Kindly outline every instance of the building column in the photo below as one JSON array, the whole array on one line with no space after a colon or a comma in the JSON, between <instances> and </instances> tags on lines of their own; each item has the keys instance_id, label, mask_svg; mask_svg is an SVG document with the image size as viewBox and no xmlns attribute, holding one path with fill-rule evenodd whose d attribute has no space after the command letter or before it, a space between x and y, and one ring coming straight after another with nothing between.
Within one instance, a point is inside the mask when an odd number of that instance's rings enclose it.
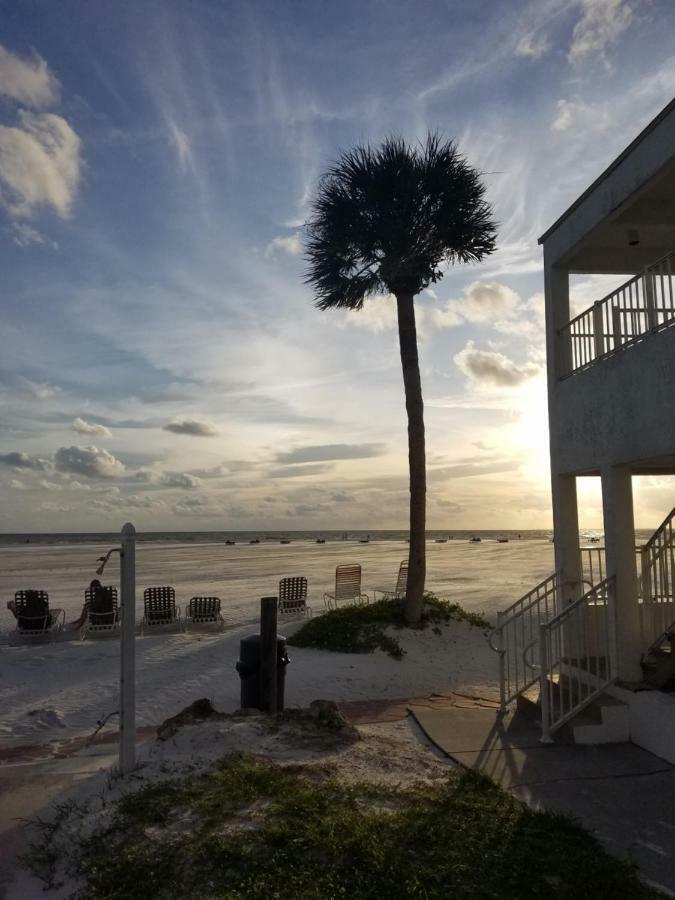
<instances>
[{"instance_id":1,"label":"building column","mask_svg":"<svg viewBox=\"0 0 675 900\"><path fill-rule=\"evenodd\" d=\"M642 649L641 644L638 599L638 588L631 470L624 466L606 466L601 472L607 577L615 575L615 590L610 595L609 619L610 639L614 654L614 666L617 679L633 683L642 679L640 663Z\"/></svg>"},{"instance_id":2,"label":"building column","mask_svg":"<svg viewBox=\"0 0 675 900\"><path fill-rule=\"evenodd\" d=\"M577 499L576 478L572 475L552 475L552 491L556 571L563 573L560 582L561 586L558 597L560 611L583 594L583 587L581 583L581 565L579 545L578 507Z\"/></svg>"}]
</instances>

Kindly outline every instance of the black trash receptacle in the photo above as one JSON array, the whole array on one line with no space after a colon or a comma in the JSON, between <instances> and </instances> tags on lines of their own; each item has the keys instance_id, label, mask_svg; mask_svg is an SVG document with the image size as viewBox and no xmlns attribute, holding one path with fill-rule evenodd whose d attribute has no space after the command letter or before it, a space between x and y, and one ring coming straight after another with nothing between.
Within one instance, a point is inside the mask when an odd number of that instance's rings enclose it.
<instances>
[{"instance_id":1,"label":"black trash receptacle","mask_svg":"<svg viewBox=\"0 0 675 900\"><path fill-rule=\"evenodd\" d=\"M241 680L240 703L241 708L261 708L260 687L260 634L252 634L240 640L240 660L235 664ZM277 636L277 711L282 711L284 707L285 681L286 668L290 661L287 653L286 638L282 636Z\"/></svg>"}]
</instances>

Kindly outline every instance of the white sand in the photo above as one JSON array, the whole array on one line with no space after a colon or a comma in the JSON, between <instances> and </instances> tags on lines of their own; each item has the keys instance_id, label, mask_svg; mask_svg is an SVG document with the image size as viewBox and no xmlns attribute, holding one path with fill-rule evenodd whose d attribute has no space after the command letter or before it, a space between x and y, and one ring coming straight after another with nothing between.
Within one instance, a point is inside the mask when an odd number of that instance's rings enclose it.
<instances>
[{"instance_id":1,"label":"white sand","mask_svg":"<svg viewBox=\"0 0 675 900\"><path fill-rule=\"evenodd\" d=\"M153 583L174 584L179 603L195 593L217 593L224 599L226 619L254 622L260 595L275 593L277 580L284 575L305 574L309 578L311 601L317 610L322 608L322 594L330 585L336 563L360 560L364 569L363 589L392 584L407 545L385 542L369 544L219 546L215 545L138 545L138 589ZM399 635L407 656L399 662L380 652L367 655L338 654L291 647L292 663L287 672L287 705L306 705L315 698L339 700L411 697L450 690L471 690L485 694L496 689L497 661L481 631L456 622L437 635L430 630ZM57 739L94 731L98 720L117 709L120 645L114 639L14 645L0 644L0 741L6 745ZM232 711L239 706L239 680L234 668L239 652L239 639L252 630L250 623L221 633L157 634L137 638L137 725L157 724L199 697L208 697L219 710ZM552 568L552 546L543 541L525 541L506 544L453 542L429 545L428 586L438 594L491 617L547 575ZM24 547L0 549L0 597L4 603L19 586L49 589L53 606L64 606L72 616L80 611L82 591L91 578L102 547L81 545L72 547ZM283 623L280 632L290 634L297 624ZM12 626L11 615L3 610L5 630ZM117 565L106 571L116 575Z\"/></svg>"}]
</instances>

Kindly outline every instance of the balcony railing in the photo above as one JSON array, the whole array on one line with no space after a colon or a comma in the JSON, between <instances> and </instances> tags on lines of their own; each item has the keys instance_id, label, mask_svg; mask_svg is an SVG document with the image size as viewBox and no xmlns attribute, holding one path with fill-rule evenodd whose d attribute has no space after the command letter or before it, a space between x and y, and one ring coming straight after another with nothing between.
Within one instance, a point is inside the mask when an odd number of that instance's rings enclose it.
<instances>
[{"instance_id":1,"label":"balcony railing","mask_svg":"<svg viewBox=\"0 0 675 900\"><path fill-rule=\"evenodd\" d=\"M560 374L564 377L634 344L646 335L675 323L675 251L671 251L639 275L631 279L573 319L558 332L563 351L562 356L566 364Z\"/></svg>"}]
</instances>

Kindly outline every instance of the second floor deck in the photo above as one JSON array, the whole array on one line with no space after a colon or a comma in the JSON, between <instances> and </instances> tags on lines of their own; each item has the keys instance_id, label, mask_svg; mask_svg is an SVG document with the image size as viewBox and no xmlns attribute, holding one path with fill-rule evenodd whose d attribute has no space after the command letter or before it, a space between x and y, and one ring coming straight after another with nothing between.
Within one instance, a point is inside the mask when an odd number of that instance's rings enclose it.
<instances>
[{"instance_id":1,"label":"second floor deck","mask_svg":"<svg viewBox=\"0 0 675 900\"><path fill-rule=\"evenodd\" d=\"M675 325L675 250L673 250L575 317L558 331L558 378L564 378L586 369L617 353L628 350L654 333Z\"/></svg>"}]
</instances>

